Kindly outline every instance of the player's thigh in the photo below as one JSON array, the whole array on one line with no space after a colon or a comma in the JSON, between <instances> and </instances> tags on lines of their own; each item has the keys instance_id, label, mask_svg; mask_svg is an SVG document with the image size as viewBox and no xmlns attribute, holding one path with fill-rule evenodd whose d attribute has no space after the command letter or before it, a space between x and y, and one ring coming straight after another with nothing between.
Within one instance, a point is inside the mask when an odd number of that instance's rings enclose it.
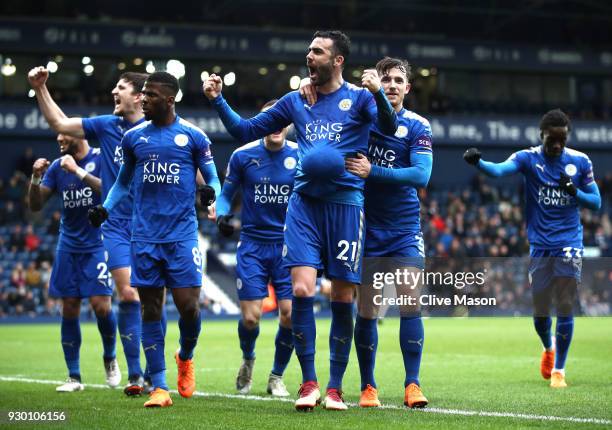
<instances>
[{"instance_id":1,"label":"player's thigh","mask_svg":"<svg viewBox=\"0 0 612 430\"><path fill-rule=\"evenodd\" d=\"M368 319L374 319L378 317L381 308L384 286L385 288L384 276L387 271L386 259L381 257L371 256L366 249L362 267L362 283L356 286L356 295L358 316ZM366 233L366 248L368 247L368 236Z\"/></svg>"},{"instance_id":2,"label":"player's thigh","mask_svg":"<svg viewBox=\"0 0 612 430\"><path fill-rule=\"evenodd\" d=\"M362 207L348 205L327 203L324 208L325 223L324 228L325 243L324 248L324 262L326 275L329 279L356 284L361 283L361 277L363 257L363 247L365 236L365 217Z\"/></svg>"},{"instance_id":3,"label":"player's thigh","mask_svg":"<svg viewBox=\"0 0 612 430\"><path fill-rule=\"evenodd\" d=\"M130 283L132 287L137 287L140 295L141 288L160 288L165 286L165 282L163 278L163 256L161 248L161 244L139 241L134 241L131 245L131 274Z\"/></svg>"},{"instance_id":4,"label":"player's thigh","mask_svg":"<svg viewBox=\"0 0 612 430\"><path fill-rule=\"evenodd\" d=\"M117 290L118 296L120 301L125 302L132 302L139 301L138 291L136 288L132 288L130 284L131 271L130 267L118 267L111 271L112 277Z\"/></svg>"},{"instance_id":5,"label":"player's thigh","mask_svg":"<svg viewBox=\"0 0 612 430\"><path fill-rule=\"evenodd\" d=\"M555 305L557 313L557 316L566 317L572 316L577 294L578 282L575 277L555 277L553 281L553 285Z\"/></svg>"},{"instance_id":6,"label":"player's thigh","mask_svg":"<svg viewBox=\"0 0 612 430\"><path fill-rule=\"evenodd\" d=\"M280 325L284 327L291 327L292 299L284 299L282 300L277 300L279 312Z\"/></svg>"},{"instance_id":7,"label":"player's thigh","mask_svg":"<svg viewBox=\"0 0 612 430\"><path fill-rule=\"evenodd\" d=\"M553 260L553 276L556 278L571 278L575 280L576 284L580 284L582 272L582 262L583 248L579 247L563 247L563 248L555 252Z\"/></svg>"},{"instance_id":8,"label":"player's thigh","mask_svg":"<svg viewBox=\"0 0 612 430\"><path fill-rule=\"evenodd\" d=\"M190 287L172 288L171 291L175 305L181 317L181 318L190 320L201 317L199 312L200 304L201 286L196 286L194 287Z\"/></svg>"},{"instance_id":9,"label":"player's thigh","mask_svg":"<svg viewBox=\"0 0 612 430\"><path fill-rule=\"evenodd\" d=\"M397 297L402 299L399 308L401 317L409 317L420 316L421 309L419 299L422 289L422 279L421 274L424 268L407 265L406 267L406 262L412 263L410 257L406 258L400 258L396 259L396 263L392 263L393 266L397 265L397 269L403 274L402 278L404 278L402 283L396 283L395 288Z\"/></svg>"},{"instance_id":10,"label":"player's thigh","mask_svg":"<svg viewBox=\"0 0 612 430\"><path fill-rule=\"evenodd\" d=\"M276 295L277 301L291 301L293 295L292 290L291 276L289 268L283 263L282 254L283 244L274 244L270 246L270 252L267 263L268 273L270 273L270 280Z\"/></svg>"},{"instance_id":11,"label":"player's thigh","mask_svg":"<svg viewBox=\"0 0 612 430\"><path fill-rule=\"evenodd\" d=\"M283 262L288 268L306 266L312 267L318 270L323 268L322 256L323 238L323 231L322 213L321 209L322 203L318 200L302 196L298 193L293 193L290 198L285 222L284 241L284 245L282 251Z\"/></svg>"},{"instance_id":12,"label":"player's thigh","mask_svg":"<svg viewBox=\"0 0 612 430\"><path fill-rule=\"evenodd\" d=\"M165 285L170 289L181 288L202 287L203 265L203 261L197 239L180 241L162 244Z\"/></svg>"},{"instance_id":13,"label":"player's thigh","mask_svg":"<svg viewBox=\"0 0 612 430\"><path fill-rule=\"evenodd\" d=\"M532 293L533 307L533 315L537 317L545 317L550 315L553 299L553 291L552 284L554 276L553 269L554 259L547 250L532 250L531 252L528 277Z\"/></svg>"},{"instance_id":14,"label":"player's thigh","mask_svg":"<svg viewBox=\"0 0 612 430\"><path fill-rule=\"evenodd\" d=\"M63 297L61 300L62 306L61 313L62 317L71 319L78 318L80 314L81 303L81 299L77 297Z\"/></svg>"},{"instance_id":15,"label":"player's thigh","mask_svg":"<svg viewBox=\"0 0 612 430\"><path fill-rule=\"evenodd\" d=\"M351 303L354 297L357 284L341 279L331 279L331 293L330 298L332 302L336 302Z\"/></svg>"},{"instance_id":16,"label":"player's thigh","mask_svg":"<svg viewBox=\"0 0 612 430\"><path fill-rule=\"evenodd\" d=\"M311 297L315 295L316 289L317 269L309 266L295 266L290 269L293 291L293 295L297 297Z\"/></svg>"},{"instance_id":17,"label":"player's thigh","mask_svg":"<svg viewBox=\"0 0 612 430\"><path fill-rule=\"evenodd\" d=\"M267 265L269 246L257 242L241 240L238 244L236 257L237 261L236 270L236 281L237 293L240 301L247 301L260 300L268 296L268 282L270 275Z\"/></svg>"},{"instance_id":18,"label":"player's thigh","mask_svg":"<svg viewBox=\"0 0 612 430\"><path fill-rule=\"evenodd\" d=\"M161 287L140 287L138 289L141 305L143 322L147 322L160 321L162 316L162 312L165 295L165 288Z\"/></svg>"}]
</instances>

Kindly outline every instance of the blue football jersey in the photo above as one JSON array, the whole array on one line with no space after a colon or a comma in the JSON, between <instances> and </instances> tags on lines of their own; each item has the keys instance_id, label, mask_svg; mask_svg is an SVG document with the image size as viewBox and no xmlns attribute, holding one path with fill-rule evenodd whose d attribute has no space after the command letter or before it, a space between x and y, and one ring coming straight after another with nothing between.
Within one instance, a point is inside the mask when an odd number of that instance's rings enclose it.
<instances>
[{"instance_id":1,"label":"blue football jersey","mask_svg":"<svg viewBox=\"0 0 612 430\"><path fill-rule=\"evenodd\" d=\"M131 123L118 116L112 115L103 115L94 117L82 119L82 125L86 139L94 139L98 140L100 146L102 157L101 175L102 187L102 200L106 199L106 197L116 179L123 160L121 141L124 135L127 131L135 126L144 122L144 118L135 123ZM131 219L132 215L132 196L130 192L130 197L125 199L116 206L110 215L113 217L124 219Z\"/></svg>"},{"instance_id":2,"label":"blue football jersey","mask_svg":"<svg viewBox=\"0 0 612 430\"><path fill-rule=\"evenodd\" d=\"M132 215L132 241L163 243L197 239L197 222L195 206L196 190L196 169L201 165L214 163L209 146L211 142L202 130L177 115L175 120L170 126L158 127L148 120L126 132L122 142L124 162L134 166L134 174L131 187L133 193L134 203Z\"/></svg>"},{"instance_id":3,"label":"blue football jersey","mask_svg":"<svg viewBox=\"0 0 612 430\"><path fill-rule=\"evenodd\" d=\"M525 211L528 233L528 239L532 248L539 249L555 249L569 246L574 247L582 247L583 233L577 199L559 188L558 183L562 172L570 176L577 187L581 188L595 182L591 160L583 153L566 147L560 157L548 157L544 155L542 145L528 149L519 151L509 157L524 176L526 205Z\"/></svg>"},{"instance_id":4,"label":"blue football jersey","mask_svg":"<svg viewBox=\"0 0 612 430\"><path fill-rule=\"evenodd\" d=\"M242 192L241 235L257 241L274 242L283 242L283 230L289 198L293 188L298 159L298 146L295 142L285 141L285 145L278 151L270 151L264 145L263 139L245 145L235 150L232 155L229 162L225 181L240 186Z\"/></svg>"},{"instance_id":5,"label":"blue football jersey","mask_svg":"<svg viewBox=\"0 0 612 430\"><path fill-rule=\"evenodd\" d=\"M61 251L74 252L93 252L103 247L100 229L91 226L87 217L88 210L101 202L100 196L88 185L73 174L65 171L61 168L61 158L53 161L43 178L42 184L58 194L61 201L61 219L59 239L57 249ZM77 162L78 166L84 169L93 176L99 177L101 160L99 148L92 148L84 158Z\"/></svg>"},{"instance_id":6,"label":"blue football jersey","mask_svg":"<svg viewBox=\"0 0 612 430\"><path fill-rule=\"evenodd\" d=\"M368 150L368 157L371 163L386 168L407 168L411 166L411 155L416 154L432 155L432 134L429 122L424 118L413 112L403 109L398 114L399 126L394 136L384 135L375 124L371 127ZM366 181L365 192L365 210L367 226L371 227L407 231L420 231L420 205L416 188L410 185L399 185L370 181Z\"/></svg>"},{"instance_id":7,"label":"blue football jersey","mask_svg":"<svg viewBox=\"0 0 612 430\"><path fill-rule=\"evenodd\" d=\"M357 152L367 153L369 128L377 119L377 110L374 96L366 89L344 82L339 89L329 94L319 94L317 102L310 107L297 91L286 94L268 110L259 114L249 121L247 135L250 140L270 134L293 123L297 138L299 159L303 160L311 150L322 145L327 145L339 151L342 156ZM319 180L304 173L298 160L294 191L330 202L363 206L363 197L364 179L345 171L337 179L325 181Z\"/></svg>"}]
</instances>

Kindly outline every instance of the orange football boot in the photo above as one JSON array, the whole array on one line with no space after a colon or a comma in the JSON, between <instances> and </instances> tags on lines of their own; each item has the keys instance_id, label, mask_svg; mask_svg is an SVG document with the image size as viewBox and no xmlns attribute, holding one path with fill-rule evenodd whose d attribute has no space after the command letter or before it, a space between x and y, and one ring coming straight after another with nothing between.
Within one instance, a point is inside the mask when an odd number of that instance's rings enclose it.
<instances>
[{"instance_id":1,"label":"orange football boot","mask_svg":"<svg viewBox=\"0 0 612 430\"><path fill-rule=\"evenodd\" d=\"M193 359L181 360L178 350L175 353L175 359L178 367L177 384L178 391L181 396L185 398L190 398L193 394L195 390L195 375L194 368Z\"/></svg>"},{"instance_id":2,"label":"orange football boot","mask_svg":"<svg viewBox=\"0 0 612 430\"><path fill-rule=\"evenodd\" d=\"M567 386L564 373L558 371L554 371L551 375L551 379L550 386L552 388L566 388Z\"/></svg>"},{"instance_id":3,"label":"orange football boot","mask_svg":"<svg viewBox=\"0 0 612 430\"><path fill-rule=\"evenodd\" d=\"M540 366L540 370L541 374L544 379L550 379L552 370L553 370L555 358L555 353L554 349L550 351L546 350L545 349L542 353Z\"/></svg>"},{"instance_id":4,"label":"orange football boot","mask_svg":"<svg viewBox=\"0 0 612 430\"><path fill-rule=\"evenodd\" d=\"M410 383L405 389L404 404L410 408L421 408L425 407L428 403L428 401L422 392L420 386L414 383Z\"/></svg>"},{"instance_id":5,"label":"orange football boot","mask_svg":"<svg viewBox=\"0 0 612 430\"><path fill-rule=\"evenodd\" d=\"M366 388L362 391L359 402L359 406L363 408L374 407L380 407L381 403L378 398L378 394L377 389L373 387L369 384L367 384Z\"/></svg>"},{"instance_id":6,"label":"orange football boot","mask_svg":"<svg viewBox=\"0 0 612 430\"><path fill-rule=\"evenodd\" d=\"M161 388L157 388L152 392L150 393L148 401L144 403L144 407L168 407L174 405L171 398L169 392Z\"/></svg>"}]
</instances>

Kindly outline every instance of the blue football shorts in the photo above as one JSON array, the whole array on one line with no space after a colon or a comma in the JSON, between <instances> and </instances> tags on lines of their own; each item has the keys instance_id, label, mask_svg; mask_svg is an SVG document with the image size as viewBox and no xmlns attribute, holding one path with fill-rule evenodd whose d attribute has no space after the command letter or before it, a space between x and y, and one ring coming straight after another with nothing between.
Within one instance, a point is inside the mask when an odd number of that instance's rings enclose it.
<instances>
[{"instance_id":1,"label":"blue football shorts","mask_svg":"<svg viewBox=\"0 0 612 430\"><path fill-rule=\"evenodd\" d=\"M106 261L104 248L91 252L71 252L58 250L54 261L49 284L49 294L51 297L62 298L66 297L85 298L93 296L111 296L113 293L112 284Z\"/></svg>"},{"instance_id":2,"label":"blue football shorts","mask_svg":"<svg viewBox=\"0 0 612 430\"><path fill-rule=\"evenodd\" d=\"M529 276L530 283L532 288L532 292L536 293L544 290L550 286L553 279L558 277L575 278L578 285L581 280L582 263L583 247L568 247L570 246L559 249L537 249L531 248L530 253Z\"/></svg>"},{"instance_id":3,"label":"blue football shorts","mask_svg":"<svg viewBox=\"0 0 612 430\"><path fill-rule=\"evenodd\" d=\"M104 246L108 254L108 269L112 271L118 268L130 268L131 236L132 231L131 224L131 220L111 217L101 226L102 235Z\"/></svg>"},{"instance_id":4,"label":"blue football shorts","mask_svg":"<svg viewBox=\"0 0 612 430\"><path fill-rule=\"evenodd\" d=\"M319 273L323 272L327 278L341 280L357 284L361 283L361 272L363 256L363 247L365 236L365 220L363 208L353 205L329 202L299 194L294 191L289 200L285 228L283 254L284 262L287 267L306 266L316 268Z\"/></svg>"},{"instance_id":5,"label":"blue football shorts","mask_svg":"<svg viewBox=\"0 0 612 430\"><path fill-rule=\"evenodd\" d=\"M133 287L173 288L202 287L203 265L202 256L200 252L197 239L163 243L157 243L138 241L131 242L131 283Z\"/></svg>"},{"instance_id":6,"label":"blue football shorts","mask_svg":"<svg viewBox=\"0 0 612 430\"><path fill-rule=\"evenodd\" d=\"M425 269L425 253L423 237L421 231L397 231L380 228L371 228L366 228L365 255L366 258L391 258L398 267L416 267L420 269Z\"/></svg>"},{"instance_id":7,"label":"blue football shorts","mask_svg":"<svg viewBox=\"0 0 612 430\"><path fill-rule=\"evenodd\" d=\"M236 268L238 296L240 300L259 300L268 296L268 283L274 288L277 300L292 299L292 286L289 268L282 261L282 255L283 243L268 243L242 239L238 244L237 251L237 264Z\"/></svg>"}]
</instances>

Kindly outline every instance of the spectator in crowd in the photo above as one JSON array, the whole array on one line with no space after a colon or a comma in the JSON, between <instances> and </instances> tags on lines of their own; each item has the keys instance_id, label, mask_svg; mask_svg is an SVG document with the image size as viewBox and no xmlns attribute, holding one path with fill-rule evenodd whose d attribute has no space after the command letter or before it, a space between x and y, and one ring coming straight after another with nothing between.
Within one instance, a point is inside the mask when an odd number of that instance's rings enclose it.
<instances>
[{"instance_id":1,"label":"spectator in crowd","mask_svg":"<svg viewBox=\"0 0 612 430\"><path fill-rule=\"evenodd\" d=\"M17 289L21 288L25 288L26 282L26 274L22 263L20 262L15 264L14 268L11 273L11 285Z\"/></svg>"},{"instance_id":2,"label":"spectator in crowd","mask_svg":"<svg viewBox=\"0 0 612 430\"><path fill-rule=\"evenodd\" d=\"M23 155L18 159L16 167L19 172L23 173L25 178L29 178L32 174L32 167L37 157L35 157L33 151L31 147L27 147Z\"/></svg>"},{"instance_id":3,"label":"spectator in crowd","mask_svg":"<svg viewBox=\"0 0 612 430\"><path fill-rule=\"evenodd\" d=\"M0 205L0 225L10 225L19 222L23 219L23 210L21 205L17 204L13 201L9 200L5 200L3 204L4 205Z\"/></svg>"},{"instance_id":4,"label":"spectator in crowd","mask_svg":"<svg viewBox=\"0 0 612 430\"><path fill-rule=\"evenodd\" d=\"M9 249L13 252L22 252L25 248L25 234L21 224L14 225L14 227L10 236L9 243Z\"/></svg>"},{"instance_id":5,"label":"spectator in crowd","mask_svg":"<svg viewBox=\"0 0 612 430\"><path fill-rule=\"evenodd\" d=\"M25 192L25 176L20 172L16 171L10 179L7 187L4 193L4 197L6 200L11 201L21 206L24 200Z\"/></svg>"},{"instance_id":6,"label":"spectator in crowd","mask_svg":"<svg viewBox=\"0 0 612 430\"><path fill-rule=\"evenodd\" d=\"M33 227L30 223L26 228L25 233L24 245L26 250L30 252L37 250L40 245L41 240L35 232Z\"/></svg>"}]
</instances>

